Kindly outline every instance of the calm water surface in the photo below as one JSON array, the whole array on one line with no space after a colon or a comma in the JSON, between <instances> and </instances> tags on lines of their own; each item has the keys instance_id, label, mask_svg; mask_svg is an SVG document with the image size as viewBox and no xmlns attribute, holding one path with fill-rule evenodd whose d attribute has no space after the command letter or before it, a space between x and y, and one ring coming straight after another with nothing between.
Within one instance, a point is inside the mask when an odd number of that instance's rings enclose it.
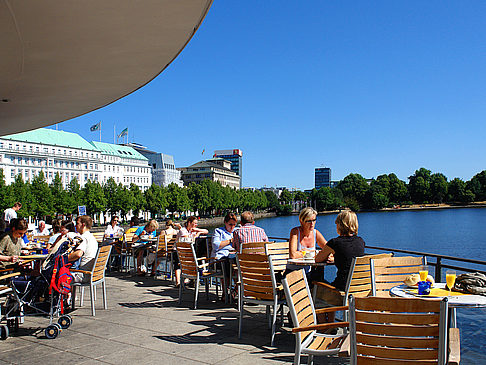
<instances>
[{"instance_id":1,"label":"calm water surface","mask_svg":"<svg viewBox=\"0 0 486 365\"><path fill-rule=\"evenodd\" d=\"M367 244L374 246L415 250L430 253L435 253L486 261L486 208L455 209L358 213L359 234ZM458 323L461 330L461 364L486 364L486 309L478 308L474 309L458 309ZM291 227L299 225L298 216L290 216L261 219L255 223L264 228L268 236L288 238ZM320 215L315 226L327 240L337 236L334 222L337 215ZM333 277L333 271L325 274Z\"/></svg>"}]
</instances>

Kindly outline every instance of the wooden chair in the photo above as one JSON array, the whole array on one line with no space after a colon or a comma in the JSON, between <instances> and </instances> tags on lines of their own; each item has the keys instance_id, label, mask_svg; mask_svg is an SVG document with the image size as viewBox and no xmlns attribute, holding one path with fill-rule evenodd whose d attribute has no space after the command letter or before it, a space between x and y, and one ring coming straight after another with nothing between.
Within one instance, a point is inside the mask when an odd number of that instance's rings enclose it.
<instances>
[{"instance_id":1,"label":"wooden chair","mask_svg":"<svg viewBox=\"0 0 486 365\"><path fill-rule=\"evenodd\" d=\"M272 261L275 272L284 272L286 268L287 262L289 258L289 242L276 242L272 243L267 243L265 246L265 255L272 255Z\"/></svg>"},{"instance_id":2,"label":"wooden chair","mask_svg":"<svg viewBox=\"0 0 486 365\"><path fill-rule=\"evenodd\" d=\"M279 305L283 315L283 305L286 301L278 297L282 289L282 285L277 285L271 256L259 254L237 254L237 263L240 283L238 292L239 296L238 304L239 308L239 318L238 337L241 338L244 303L252 303L266 306L269 325L271 328L271 345L273 346L276 327L277 312ZM273 316L270 318L270 307L273 307Z\"/></svg>"},{"instance_id":3,"label":"wooden chair","mask_svg":"<svg viewBox=\"0 0 486 365\"><path fill-rule=\"evenodd\" d=\"M375 365L408 364L458 364L460 360L459 330L455 328L448 329L448 300L412 298L382 298L378 297L358 298L351 296L349 301L350 331L350 344L351 364L371 364Z\"/></svg>"},{"instance_id":4,"label":"wooden chair","mask_svg":"<svg viewBox=\"0 0 486 365\"><path fill-rule=\"evenodd\" d=\"M181 270L181 283L179 287L179 304L181 304L183 290L185 286L184 282L186 278L194 280L195 290L194 305L194 309L197 309L197 305L199 290L200 279L203 279L205 283L206 293L207 300L209 300L209 280L213 278L217 278L221 280L223 284L223 290L226 290L222 273L215 273L207 270L209 263L202 262L200 265L197 260L201 260L205 261L209 259L205 258L197 258L196 255L193 244L190 242L177 242L177 251L179 258ZM216 294L218 297L218 286L216 286Z\"/></svg>"},{"instance_id":5,"label":"wooden chair","mask_svg":"<svg viewBox=\"0 0 486 365\"><path fill-rule=\"evenodd\" d=\"M356 297L366 297L372 293L371 273L370 264L370 259L391 257L392 253L386 253L384 254L370 255L354 258L351 265L350 271L348 275L345 291L341 291L329 284L321 282L314 282L314 298L318 298L323 300L329 304L336 306L341 305L347 305L348 295L352 294Z\"/></svg>"},{"instance_id":6,"label":"wooden chair","mask_svg":"<svg viewBox=\"0 0 486 365\"><path fill-rule=\"evenodd\" d=\"M269 243L267 242L251 242L247 243L243 243L240 247L240 253L247 254L265 254L265 245Z\"/></svg>"},{"instance_id":7,"label":"wooden chair","mask_svg":"<svg viewBox=\"0 0 486 365\"><path fill-rule=\"evenodd\" d=\"M330 313L338 311L347 310L347 306L326 308L315 310L311 297L309 287L303 270L297 270L288 274L282 281L290 313L295 327L291 330L295 334L296 342L294 364L300 364L300 360L301 354L309 354L309 359L308 364L312 364L313 360L313 356L325 356L337 354L347 335L345 329L344 334L338 335L324 334L316 332L339 327L348 328L349 322L336 322L321 324L317 324L317 313Z\"/></svg>"},{"instance_id":8,"label":"wooden chair","mask_svg":"<svg viewBox=\"0 0 486 365\"><path fill-rule=\"evenodd\" d=\"M71 269L71 273L83 273L83 275L88 276L89 281L83 280L85 282L72 284L72 304L74 310L76 295L76 289L79 285L81 287L80 306L83 306L84 292L84 287L89 285L90 289L91 311L93 316L95 316L95 303L96 295L95 291L98 284L102 284L103 298L103 308L107 309L106 287L105 276L105 272L112 246L110 245L99 247L92 270L88 271L76 269Z\"/></svg>"},{"instance_id":9,"label":"wooden chair","mask_svg":"<svg viewBox=\"0 0 486 365\"><path fill-rule=\"evenodd\" d=\"M389 292L392 287L402 284L407 277L411 274L418 273L422 265L424 265L426 261L424 257L416 257L409 256L405 257L395 257L376 259L372 259L370 263L372 278L372 296L388 297L390 296Z\"/></svg>"}]
</instances>

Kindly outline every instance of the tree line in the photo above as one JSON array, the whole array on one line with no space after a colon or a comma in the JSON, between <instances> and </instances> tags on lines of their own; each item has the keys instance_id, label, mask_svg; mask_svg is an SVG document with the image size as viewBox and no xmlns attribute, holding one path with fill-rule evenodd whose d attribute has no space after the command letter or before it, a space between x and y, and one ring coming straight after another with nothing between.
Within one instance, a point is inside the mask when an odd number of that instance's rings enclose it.
<instances>
[{"instance_id":1,"label":"tree line","mask_svg":"<svg viewBox=\"0 0 486 365\"><path fill-rule=\"evenodd\" d=\"M141 212L149 211L153 217L159 217L168 211L174 213L197 212L202 216L222 215L227 211L241 212L245 210L257 211L270 210L282 215L291 213L293 209L311 205L319 211L333 210L346 207L356 211L364 209L379 209L401 205L436 203L456 203L465 204L475 201L486 201L486 170L476 174L469 182L456 178L449 180L443 173L433 173L425 168L421 168L408 178L408 183L399 179L394 173L381 175L370 181L358 174L353 173L348 175L333 188L325 187L304 192L283 190L278 198L272 191L257 191L224 187L220 183L206 180L198 184L192 183L186 187L180 187L174 183L165 188L154 184L143 192L133 183L128 187L118 184L111 177L104 185L88 180L82 189L75 177L65 189L58 173L49 186L42 171L29 182L25 182L19 173L11 185L6 185L3 170L0 168L0 206L2 210L11 207L17 200L23 204L18 214L24 217L30 216L37 217L76 214L78 206L85 205L88 213L93 216L100 214L119 214L125 219L129 213L137 215Z\"/></svg>"},{"instance_id":2,"label":"tree line","mask_svg":"<svg viewBox=\"0 0 486 365\"><path fill-rule=\"evenodd\" d=\"M475 201L486 201L486 170L479 173L468 181L464 181L458 177L449 181L443 173L433 173L429 170L422 167L408 178L408 183L401 180L393 173L380 175L375 179L368 181L359 174L349 174L334 188L313 189L308 198L313 206L320 211L337 209L341 207L347 207L357 211L363 209L375 210L398 205L451 203L456 204L465 204Z\"/></svg>"},{"instance_id":3,"label":"tree line","mask_svg":"<svg viewBox=\"0 0 486 365\"><path fill-rule=\"evenodd\" d=\"M0 206L2 210L10 207L17 201L22 202L22 207L18 214L23 217L31 216L40 217L73 214L77 213L78 206L86 205L87 213L93 216L100 214L119 214L125 219L130 212L137 216L141 212L149 211L153 217L165 215L166 211L180 213L190 211L197 212L201 215L214 215L226 211L242 211L246 210L259 211L271 208L270 204L277 205L272 197L262 191L238 190L228 187L223 187L220 183L206 180L199 184L193 183L186 187L180 187L175 184L171 184L167 187L163 187L153 184L144 192L136 185L132 183L129 187L117 184L112 177L104 184L88 180L82 189L75 177L65 189L58 173L52 183L48 184L42 171L29 182L25 182L20 174L16 176L14 182L10 185L6 185L3 170L0 168Z\"/></svg>"}]
</instances>

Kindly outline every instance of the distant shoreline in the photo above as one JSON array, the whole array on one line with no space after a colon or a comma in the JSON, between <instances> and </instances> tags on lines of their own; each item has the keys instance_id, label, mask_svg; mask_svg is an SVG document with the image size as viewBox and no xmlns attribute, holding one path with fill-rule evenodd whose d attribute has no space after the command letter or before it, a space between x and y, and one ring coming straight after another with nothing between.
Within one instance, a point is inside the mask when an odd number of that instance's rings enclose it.
<instances>
[{"instance_id":1,"label":"distant shoreline","mask_svg":"<svg viewBox=\"0 0 486 365\"><path fill-rule=\"evenodd\" d=\"M359 212L384 212L407 211L434 210L441 209L450 209L473 208L486 208L486 202L476 202L472 203L463 205L454 205L442 203L440 204L416 204L403 206L399 206L392 208L384 208L377 210L363 210ZM336 214L340 212L340 210L334 210L330 211L322 211L317 214L323 215Z\"/></svg>"}]
</instances>

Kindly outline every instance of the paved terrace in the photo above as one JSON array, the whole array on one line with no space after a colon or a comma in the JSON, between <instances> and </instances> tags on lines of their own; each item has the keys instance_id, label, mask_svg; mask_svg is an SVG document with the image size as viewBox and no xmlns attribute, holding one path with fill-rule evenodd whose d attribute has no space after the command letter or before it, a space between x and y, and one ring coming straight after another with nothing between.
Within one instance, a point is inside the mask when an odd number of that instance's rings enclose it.
<instances>
[{"instance_id":1,"label":"paved terrace","mask_svg":"<svg viewBox=\"0 0 486 365\"><path fill-rule=\"evenodd\" d=\"M211 292L210 301L206 301L203 285L197 310L190 309L193 297L192 289L185 293L182 304L178 305L178 291L168 281L146 277L138 277L112 272L107 279L108 301L108 310L102 310L101 287L98 291L96 318L90 315L89 290L85 291L85 305L71 313L73 317L73 325L61 333L57 339L49 340L44 337L44 329L49 321L44 317L27 317L20 329L5 341L0 341L0 364L46 364L50 363L77 364L228 364L291 364L293 360L295 339L287 324L277 332L274 348L270 346L270 331L267 327L264 306L247 307L253 314L244 317L242 339L237 338L238 312L235 306L230 306L216 300L215 292ZM315 357L315 364L334 364L343 363L343 359L327 359ZM307 363L307 357L302 356L302 363Z\"/></svg>"}]
</instances>

